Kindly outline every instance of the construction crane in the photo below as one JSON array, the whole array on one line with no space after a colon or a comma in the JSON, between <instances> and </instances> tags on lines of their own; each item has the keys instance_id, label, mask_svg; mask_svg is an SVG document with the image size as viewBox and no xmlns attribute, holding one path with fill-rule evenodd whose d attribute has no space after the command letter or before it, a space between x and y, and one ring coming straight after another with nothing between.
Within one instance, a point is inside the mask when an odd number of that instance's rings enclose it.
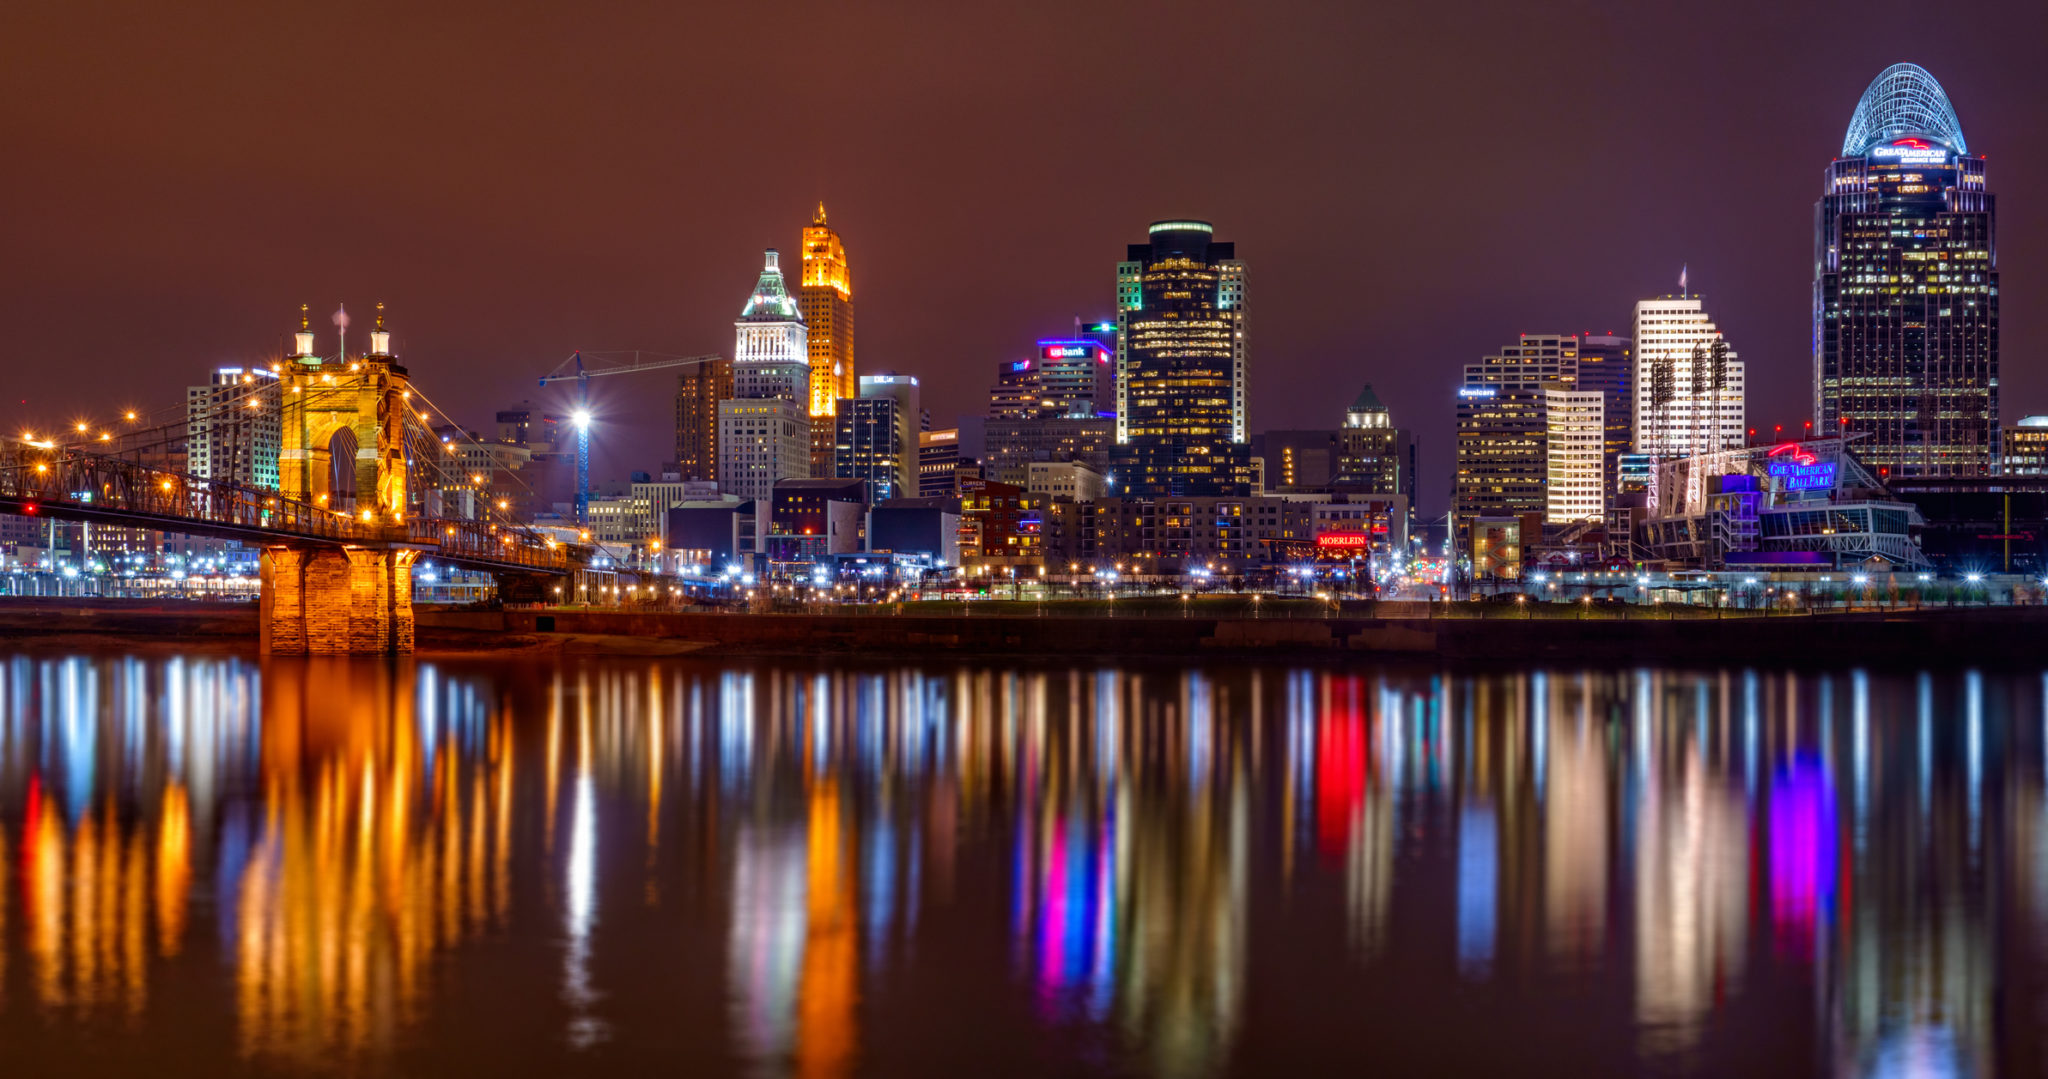
<instances>
[{"instance_id":1,"label":"construction crane","mask_svg":"<svg viewBox=\"0 0 2048 1079\"><path fill-rule=\"evenodd\" d=\"M591 418L588 382L594 377L628 374L689 366L723 359L718 355L682 357L642 351L598 353L588 355L605 366L587 366L584 352L579 350L566 359L553 371L539 379L539 385L544 388L553 383L573 380L578 383L578 400L572 419L577 431L577 488L575 514L578 527L589 527L589 451ZM631 357L616 362L613 357Z\"/></svg>"}]
</instances>

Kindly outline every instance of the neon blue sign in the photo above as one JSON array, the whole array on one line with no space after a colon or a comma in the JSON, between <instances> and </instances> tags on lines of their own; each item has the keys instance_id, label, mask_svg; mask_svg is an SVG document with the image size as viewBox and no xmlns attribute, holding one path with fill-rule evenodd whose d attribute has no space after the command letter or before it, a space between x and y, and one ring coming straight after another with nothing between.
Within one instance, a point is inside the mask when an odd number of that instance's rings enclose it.
<instances>
[{"instance_id":1,"label":"neon blue sign","mask_svg":"<svg viewBox=\"0 0 2048 1079\"><path fill-rule=\"evenodd\" d=\"M1803 462L1795 460L1772 461L1767 467L1768 475L1782 480L1782 489L1788 492L1834 489L1837 479L1837 462Z\"/></svg>"}]
</instances>

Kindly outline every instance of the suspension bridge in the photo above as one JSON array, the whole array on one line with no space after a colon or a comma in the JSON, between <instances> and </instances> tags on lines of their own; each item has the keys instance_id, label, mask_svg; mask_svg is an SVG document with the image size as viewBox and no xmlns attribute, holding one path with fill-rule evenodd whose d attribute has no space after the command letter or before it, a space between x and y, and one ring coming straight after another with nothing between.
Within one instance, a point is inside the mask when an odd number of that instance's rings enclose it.
<instances>
[{"instance_id":1,"label":"suspension bridge","mask_svg":"<svg viewBox=\"0 0 2048 1079\"><path fill-rule=\"evenodd\" d=\"M188 417L152 427L97 434L80 424L77 438L25 435L0 445L0 513L235 541L260 550L260 634L264 654L402 654L413 650L412 567L421 558L497 576L501 593L542 594L538 582L551 577L578 583L594 562L594 549L515 522L485 498L471 517L437 512L451 480L454 449L437 438L408 371L391 352L380 306L368 353L348 355L345 332L334 356L317 356L303 309L291 356L211 393L202 425L245 424L275 414L281 427L275 489L192 474L164 450L187 437L194 422Z\"/></svg>"}]
</instances>

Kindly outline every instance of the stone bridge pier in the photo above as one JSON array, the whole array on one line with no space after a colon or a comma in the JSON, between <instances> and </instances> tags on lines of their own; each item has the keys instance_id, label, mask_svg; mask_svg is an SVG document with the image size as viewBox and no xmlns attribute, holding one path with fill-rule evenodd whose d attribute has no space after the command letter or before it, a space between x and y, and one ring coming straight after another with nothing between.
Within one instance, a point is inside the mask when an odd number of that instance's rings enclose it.
<instances>
[{"instance_id":1,"label":"stone bridge pier","mask_svg":"<svg viewBox=\"0 0 2048 1079\"><path fill-rule=\"evenodd\" d=\"M259 627L262 655L350 654L355 655L392 655L412 653L415 641L411 571L418 552L410 549L275 546L264 548L261 560Z\"/></svg>"}]
</instances>

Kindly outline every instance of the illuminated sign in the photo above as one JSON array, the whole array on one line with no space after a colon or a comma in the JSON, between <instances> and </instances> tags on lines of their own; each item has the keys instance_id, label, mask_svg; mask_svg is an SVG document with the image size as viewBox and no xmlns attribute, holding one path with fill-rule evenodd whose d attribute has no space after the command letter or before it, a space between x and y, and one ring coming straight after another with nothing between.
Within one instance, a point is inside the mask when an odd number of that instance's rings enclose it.
<instances>
[{"instance_id":1,"label":"illuminated sign","mask_svg":"<svg viewBox=\"0 0 2048 1079\"><path fill-rule=\"evenodd\" d=\"M1319 549L1361 549L1370 547L1372 540L1371 534L1366 532L1345 531L1343 532L1326 532L1319 535L1316 542Z\"/></svg>"},{"instance_id":2,"label":"illuminated sign","mask_svg":"<svg viewBox=\"0 0 2048 1079\"><path fill-rule=\"evenodd\" d=\"M1781 480L1785 491L1829 490L1835 486L1837 478L1837 466L1835 462L1803 463L1798 460L1772 461L1768 466L1768 474Z\"/></svg>"},{"instance_id":3,"label":"illuminated sign","mask_svg":"<svg viewBox=\"0 0 2048 1079\"><path fill-rule=\"evenodd\" d=\"M1493 387L1462 387L1457 391L1457 395L1462 398L1488 398L1496 396L1498 390Z\"/></svg>"},{"instance_id":4,"label":"illuminated sign","mask_svg":"<svg viewBox=\"0 0 2048 1079\"><path fill-rule=\"evenodd\" d=\"M1089 356L1095 351L1094 347L1082 345L1054 345L1044 347L1042 351L1042 358L1049 359L1085 358Z\"/></svg>"},{"instance_id":5,"label":"illuminated sign","mask_svg":"<svg viewBox=\"0 0 2048 1079\"><path fill-rule=\"evenodd\" d=\"M1019 372L1029 370L1031 366L1031 361L1026 360L1012 362L1009 369L1013 372Z\"/></svg>"},{"instance_id":6,"label":"illuminated sign","mask_svg":"<svg viewBox=\"0 0 2048 1079\"><path fill-rule=\"evenodd\" d=\"M1870 152L1870 157L1905 165L1938 166L1949 163L1949 152L1943 147L1920 138L1901 138L1888 145L1875 147Z\"/></svg>"}]
</instances>

